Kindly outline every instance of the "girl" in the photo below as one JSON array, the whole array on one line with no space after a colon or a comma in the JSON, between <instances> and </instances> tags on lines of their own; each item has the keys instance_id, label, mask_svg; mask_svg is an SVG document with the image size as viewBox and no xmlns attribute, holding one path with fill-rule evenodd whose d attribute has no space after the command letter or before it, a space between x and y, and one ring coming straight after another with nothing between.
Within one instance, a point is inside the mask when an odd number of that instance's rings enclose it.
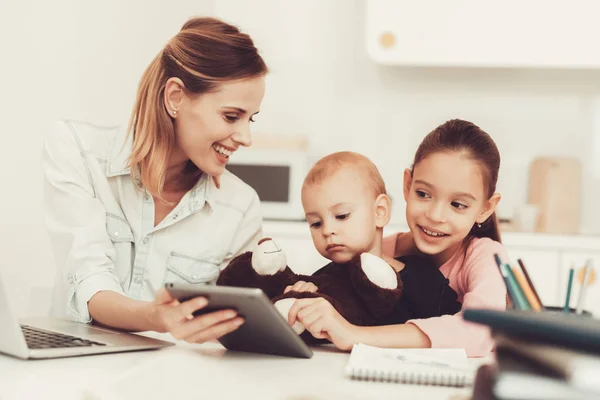
<instances>
[{"instance_id":1,"label":"girl","mask_svg":"<svg viewBox=\"0 0 600 400\"><path fill-rule=\"evenodd\" d=\"M417 150L412 167L404 171L404 196L407 203L406 216L410 231L387 237L384 241L384 252L399 259L410 254L422 254L432 259L457 293L463 309L472 307L504 309L506 305L506 289L493 257L497 252L503 260L508 257L501 244L496 217L494 212L501 196L495 192L500 162L499 150L488 134L472 123L460 120L451 120L438 127L427 135ZM463 321L461 313L425 319L411 320L404 324L370 327L353 326L342 318L328 302L307 299L303 302L297 301L290 310L290 321L299 320L316 338L327 338L340 348L348 350L357 342L383 347L463 347L469 356L483 356L492 349L493 344L487 328Z\"/></svg>"}]
</instances>

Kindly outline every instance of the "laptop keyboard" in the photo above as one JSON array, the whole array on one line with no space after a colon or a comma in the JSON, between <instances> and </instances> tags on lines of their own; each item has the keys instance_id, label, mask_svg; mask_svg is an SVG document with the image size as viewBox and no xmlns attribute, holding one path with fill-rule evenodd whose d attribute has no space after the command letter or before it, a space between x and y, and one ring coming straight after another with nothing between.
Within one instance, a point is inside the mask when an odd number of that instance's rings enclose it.
<instances>
[{"instance_id":1,"label":"laptop keyboard","mask_svg":"<svg viewBox=\"0 0 600 400\"><path fill-rule=\"evenodd\" d=\"M25 325L20 325L25 338L27 345L30 349L60 348L77 347L105 346L106 344L59 333L42 330Z\"/></svg>"}]
</instances>

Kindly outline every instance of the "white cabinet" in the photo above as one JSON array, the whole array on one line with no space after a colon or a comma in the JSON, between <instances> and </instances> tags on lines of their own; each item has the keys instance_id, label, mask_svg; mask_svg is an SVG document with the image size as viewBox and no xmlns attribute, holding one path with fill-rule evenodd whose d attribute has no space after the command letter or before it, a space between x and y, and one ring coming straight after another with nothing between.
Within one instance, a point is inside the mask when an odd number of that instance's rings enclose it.
<instances>
[{"instance_id":1,"label":"white cabinet","mask_svg":"<svg viewBox=\"0 0 600 400\"><path fill-rule=\"evenodd\" d=\"M467 0L455 1L433 0L367 0L366 5L365 43L370 57L380 63L389 65L447 67L488 67L545 68L549 67L568 68L597 68L600 64L600 52L590 50L592 40L600 35L600 26L597 22L597 16L600 11L600 3L592 0L549 1L545 0L515 0L493 1Z\"/></svg>"}]
</instances>

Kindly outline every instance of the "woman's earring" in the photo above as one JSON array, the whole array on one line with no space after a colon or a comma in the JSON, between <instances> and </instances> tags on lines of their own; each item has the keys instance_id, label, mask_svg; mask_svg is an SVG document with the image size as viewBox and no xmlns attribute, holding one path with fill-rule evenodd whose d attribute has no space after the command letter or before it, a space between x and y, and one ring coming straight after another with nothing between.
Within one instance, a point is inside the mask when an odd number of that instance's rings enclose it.
<instances>
[{"instance_id":1,"label":"woman's earring","mask_svg":"<svg viewBox=\"0 0 600 400\"><path fill-rule=\"evenodd\" d=\"M174 116L176 115L177 111L176 110L172 110L174 111L172 112Z\"/></svg>"},{"instance_id":2,"label":"woman's earring","mask_svg":"<svg viewBox=\"0 0 600 400\"><path fill-rule=\"evenodd\" d=\"M478 223L476 224L478 229L480 229L482 226L482 224L480 223Z\"/></svg>"}]
</instances>

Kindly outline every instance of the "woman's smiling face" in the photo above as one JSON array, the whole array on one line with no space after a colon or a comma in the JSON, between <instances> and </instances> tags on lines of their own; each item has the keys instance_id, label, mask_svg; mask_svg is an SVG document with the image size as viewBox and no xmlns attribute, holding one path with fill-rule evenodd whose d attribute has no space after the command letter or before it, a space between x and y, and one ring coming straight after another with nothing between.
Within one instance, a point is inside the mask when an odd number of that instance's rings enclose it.
<instances>
[{"instance_id":1,"label":"woman's smiling face","mask_svg":"<svg viewBox=\"0 0 600 400\"><path fill-rule=\"evenodd\" d=\"M217 90L196 96L188 96L183 90L177 103L173 108L176 109L175 120L175 146L169 161L169 166L187 163L189 159L202 171L211 176L218 176L222 174L229 159L240 146L251 146L251 136L250 125L254 117L259 111L265 92L265 77L260 77L246 79L227 82L220 84Z\"/></svg>"}]
</instances>

